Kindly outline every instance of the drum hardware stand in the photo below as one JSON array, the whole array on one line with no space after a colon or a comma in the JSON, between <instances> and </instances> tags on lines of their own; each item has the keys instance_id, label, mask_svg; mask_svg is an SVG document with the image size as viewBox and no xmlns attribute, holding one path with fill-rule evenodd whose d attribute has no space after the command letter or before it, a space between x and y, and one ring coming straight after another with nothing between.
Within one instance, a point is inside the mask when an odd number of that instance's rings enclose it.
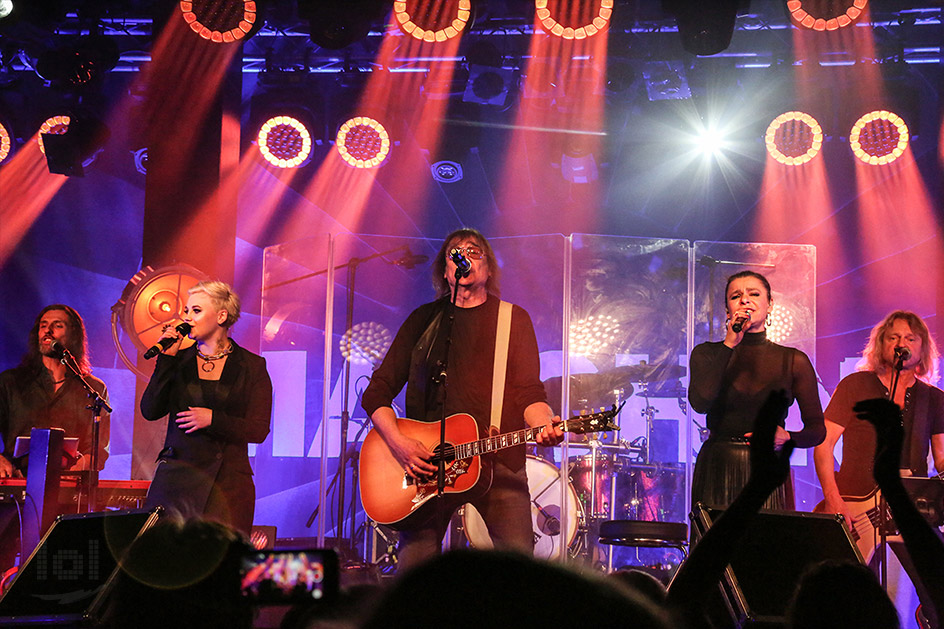
<instances>
[{"instance_id":1,"label":"drum hardware stand","mask_svg":"<svg viewBox=\"0 0 944 629\"><path fill-rule=\"evenodd\" d=\"M368 261L386 256L404 250L404 245L363 257L351 257L346 263L334 266L334 270L347 269L346 334L345 348L348 353L348 358L342 362L343 381L339 455L338 468L335 477L338 481L338 515L336 525L336 539L340 540L344 536L345 524L344 518L345 510L345 470L347 462L347 443L350 417L349 406L350 368L353 346L353 329L354 290L357 268ZM266 286L269 289L328 273L331 267ZM353 497L357 492L355 483L352 487L352 515L350 545L354 549L356 533L353 517L355 506ZM320 505L316 505L305 526L310 527L317 516ZM323 451L322 456L326 457L327 453Z\"/></svg>"},{"instance_id":2,"label":"drum hardware stand","mask_svg":"<svg viewBox=\"0 0 944 629\"><path fill-rule=\"evenodd\" d=\"M658 410L651 405L649 395L649 382L640 382L640 390L645 402L645 406L641 412L641 416L645 419L646 427L646 431L644 443L643 462L647 464L651 462L651 440L653 428L653 421Z\"/></svg>"},{"instance_id":3,"label":"drum hardware stand","mask_svg":"<svg viewBox=\"0 0 944 629\"><path fill-rule=\"evenodd\" d=\"M590 489L590 499L588 520L599 517L603 518L604 516L597 516L596 509L596 485L597 471L598 451L606 447L594 433L589 440L591 452ZM615 405L620 407L625 391L623 386L612 390ZM611 510L614 499L615 485L611 487L610 496L610 504Z\"/></svg>"},{"instance_id":4,"label":"drum hardware stand","mask_svg":"<svg viewBox=\"0 0 944 629\"><path fill-rule=\"evenodd\" d=\"M365 549L370 549L371 556L367 560L367 565L379 568L381 573L395 570L398 564L397 545L399 540L393 539L387 535L378 523L372 520L368 520L365 524L366 525L365 536L370 537L369 543L365 537ZM382 541L384 552L378 556L378 539Z\"/></svg>"}]
</instances>

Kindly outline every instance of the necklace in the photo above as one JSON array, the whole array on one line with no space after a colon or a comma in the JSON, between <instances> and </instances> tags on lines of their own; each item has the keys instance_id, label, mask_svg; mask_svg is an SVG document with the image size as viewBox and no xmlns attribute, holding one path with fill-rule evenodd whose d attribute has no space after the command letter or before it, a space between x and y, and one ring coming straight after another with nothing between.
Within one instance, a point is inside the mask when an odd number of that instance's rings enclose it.
<instances>
[{"instance_id":1,"label":"necklace","mask_svg":"<svg viewBox=\"0 0 944 629\"><path fill-rule=\"evenodd\" d=\"M215 368L215 361L219 360L225 357L233 351L233 344L229 343L227 348L214 355L206 355L198 349L198 356L204 361L200 368L204 371L208 373L213 371Z\"/></svg>"}]
</instances>

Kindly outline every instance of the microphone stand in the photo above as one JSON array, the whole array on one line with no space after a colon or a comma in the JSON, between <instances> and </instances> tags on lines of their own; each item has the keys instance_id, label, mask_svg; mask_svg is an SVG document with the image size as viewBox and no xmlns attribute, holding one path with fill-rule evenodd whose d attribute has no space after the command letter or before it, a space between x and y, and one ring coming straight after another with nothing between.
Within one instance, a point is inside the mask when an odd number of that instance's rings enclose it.
<instances>
[{"instance_id":1,"label":"microphone stand","mask_svg":"<svg viewBox=\"0 0 944 629\"><path fill-rule=\"evenodd\" d=\"M880 583L883 589L887 589L887 524L888 520L886 502L883 494L879 501L880 544L882 549L880 557ZM894 401L904 363L904 355L896 351L896 359L892 376L889 400Z\"/></svg>"},{"instance_id":2,"label":"microphone stand","mask_svg":"<svg viewBox=\"0 0 944 629\"><path fill-rule=\"evenodd\" d=\"M448 522L446 510L445 491L446 481L445 477L446 463L445 451L446 435L446 417L447 409L446 405L448 388L447 368L451 345L451 336L453 328L459 283L460 279L466 277L469 271L465 271L457 266L455 273L455 279L445 333L445 346L440 365L440 371L436 379L442 393L440 398L441 406L440 431L439 445L437 449L438 460L437 465L437 493L439 517L440 522ZM442 549L442 543L440 539L440 553Z\"/></svg>"},{"instance_id":3,"label":"microphone stand","mask_svg":"<svg viewBox=\"0 0 944 629\"><path fill-rule=\"evenodd\" d=\"M60 362L68 368L78 379L92 402L87 408L93 411L92 433L90 459L88 474L88 500L87 509L89 513L96 511L97 494L99 479L98 459L99 454L101 413L103 409L111 414L112 408L105 400L90 384L81 373L73 356L67 349L63 349L63 354Z\"/></svg>"},{"instance_id":4,"label":"microphone stand","mask_svg":"<svg viewBox=\"0 0 944 629\"><path fill-rule=\"evenodd\" d=\"M334 479L338 482L338 508L336 526L336 538L339 543L344 534L345 506L345 482L347 459L347 441L350 415L349 404L350 361L348 357L342 364L343 381L341 419L341 430L338 469ZM347 269L346 333L348 333L346 348L350 358L352 347L352 339L350 332L353 326L354 286L357 267L371 260L385 257L408 248L404 245L363 257L352 257L346 263L334 266L334 270ZM271 289L328 273L329 267L317 271L265 286L264 289ZM306 523L306 527L310 527L318 515L320 503L314 509ZM353 549L355 528L352 521L351 531L351 548ZM352 508L352 520L355 514ZM327 452L321 455L327 457Z\"/></svg>"}]
</instances>

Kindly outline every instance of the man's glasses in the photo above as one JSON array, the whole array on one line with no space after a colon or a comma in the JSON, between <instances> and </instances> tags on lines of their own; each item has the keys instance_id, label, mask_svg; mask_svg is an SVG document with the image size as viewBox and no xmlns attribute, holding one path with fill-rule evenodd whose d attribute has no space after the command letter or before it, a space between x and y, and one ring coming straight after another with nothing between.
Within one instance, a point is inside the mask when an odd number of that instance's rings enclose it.
<instances>
[{"instance_id":1,"label":"man's glasses","mask_svg":"<svg viewBox=\"0 0 944 629\"><path fill-rule=\"evenodd\" d=\"M484 256L484 251L480 248L476 246L469 246L465 247L455 247L450 251L450 255L457 252L463 254L470 259L481 260Z\"/></svg>"}]
</instances>

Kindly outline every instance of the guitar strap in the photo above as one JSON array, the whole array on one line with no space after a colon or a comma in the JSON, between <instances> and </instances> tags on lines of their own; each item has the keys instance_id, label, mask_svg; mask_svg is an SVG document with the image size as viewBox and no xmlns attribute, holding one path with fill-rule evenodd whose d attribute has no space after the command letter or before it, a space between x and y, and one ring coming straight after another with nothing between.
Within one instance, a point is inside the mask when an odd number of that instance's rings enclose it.
<instances>
[{"instance_id":1,"label":"guitar strap","mask_svg":"<svg viewBox=\"0 0 944 629\"><path fill-rule=\"evenodd\" d=\"M502 300L499 306L493 369L491 413L491 427L500 431L507 366L507 361L509 348L512 308L512 304Z\"/></svg>"},{"instance_id":2,"label":"guitar strap","mask_svg":"<svg viewBox=\"0 0 944 629\"><path fill-rule=\"evenodd\" d=\"M923 472L924 477L928 473L924 463L927 457L927 450L931 435L931 424L928 412L930 388L919 380L914 387L914 408L910 434L909 462L908 467L914 472Z\"/></svg>"},{"instance_id":3,"label":"guitar strap","mask_svg":"<svg viewBox=\"0 0 944 629\"><path fill-rule=\"evenodd\" d=\"M439 307L429 321L426 328L415 344L411 352L410 367L406 397L406 410L408 416L415 417L424 421L432 421L428 416L430 411L427 407L433 404L427 400L427 387L430 375L430 359L432 348L441 326L444 314L444 308Z\"/></svg>"}]
</instances>

